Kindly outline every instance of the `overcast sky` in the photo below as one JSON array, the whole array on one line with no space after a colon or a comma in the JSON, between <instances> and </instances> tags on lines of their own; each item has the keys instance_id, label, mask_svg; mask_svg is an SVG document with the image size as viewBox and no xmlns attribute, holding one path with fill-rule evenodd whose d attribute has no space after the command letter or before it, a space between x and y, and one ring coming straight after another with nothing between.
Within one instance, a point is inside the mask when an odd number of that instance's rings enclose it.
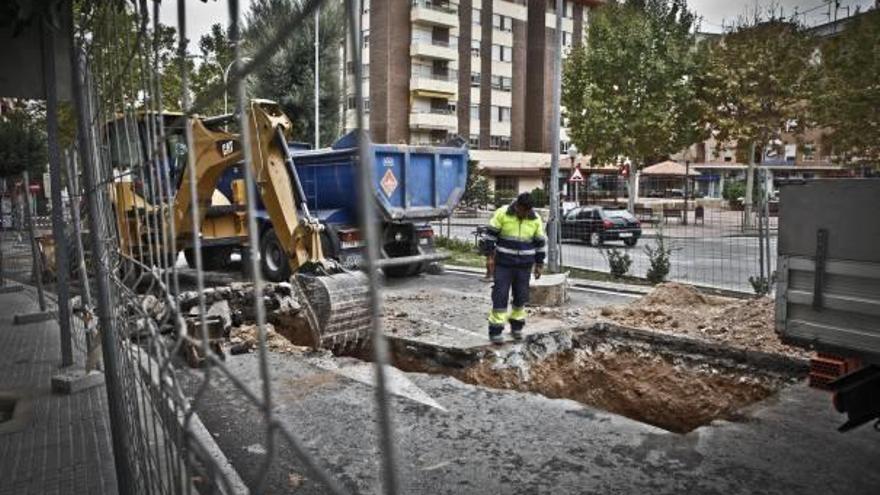
<instances>
[{"instance_id":1,"label":"overcast sky","mask_svg":"<svg viewBox=\"0 0 880 495\"><path fill-rule=\"evenodd\" d=\"M768 6L773 5L782 10L785 16L789 16L796 11L807 14L801 16L802 21L811 26L828 20L828 0L689 0L688 4L702 19L701 30L711 32L722 32L722 23L732 24L738 16L745 14L752 15L756 7L765 12ZM189 39L193 40L190 50L197 53L197 41L201 35L207 33L211 25L218 22L224 24L228 24L228 5L226 0L209 0L205 2L198 0L187 0L187 32ZM161 22L177 27L177 0L166 0L161 3ZM838 17L846 17L847 7L852 14L858 5L864 10L873 5L876 0L841 0ZM240 10L246 12L250 4L250 0L240 0Z\"/></svg>"}]
</instances>

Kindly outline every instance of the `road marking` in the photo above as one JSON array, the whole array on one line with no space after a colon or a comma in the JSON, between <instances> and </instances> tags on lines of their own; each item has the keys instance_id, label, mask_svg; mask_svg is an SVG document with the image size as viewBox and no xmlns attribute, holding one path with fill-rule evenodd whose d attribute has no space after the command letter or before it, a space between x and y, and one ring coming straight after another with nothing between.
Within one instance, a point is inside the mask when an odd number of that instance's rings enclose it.
<instances>
[{"instance_id":1,"label":"road marking","mask_svg":"<svg viewBox=\"0 0 880 495\"><path fill-rule=\"evenodd\" d=\"M420 403L444 412L448 410L442 406L427 393L412 382L405 373L387 364L385 370L387 391L390 393ZM339 366L334 363L322 362L313 363L321 368L346 377L355 381L374 387L375 381L374 364L363 362Z\"/></svg>"}]
</instances>

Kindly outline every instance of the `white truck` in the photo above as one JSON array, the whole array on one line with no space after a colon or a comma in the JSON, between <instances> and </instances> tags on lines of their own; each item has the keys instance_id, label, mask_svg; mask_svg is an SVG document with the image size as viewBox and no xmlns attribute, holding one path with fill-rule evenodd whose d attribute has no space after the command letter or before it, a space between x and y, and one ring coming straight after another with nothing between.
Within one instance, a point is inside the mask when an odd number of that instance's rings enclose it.
<instances>
[{"instance_id":1,"label":"white truck","mask_svg":"<svg viewBox=\"0 0 880 495\"><path fill-rule=\"evenodd\" d=\"M785 342L815 349L821 354L811 364L811 383L833 391L835 408L848 415L848 420L839 430L846 431L880 418L880 179L823 179L788 185L781 188L776 296L776 327ZM880 420L874 427L880 429Z\"/></svg>"}]
</instances>

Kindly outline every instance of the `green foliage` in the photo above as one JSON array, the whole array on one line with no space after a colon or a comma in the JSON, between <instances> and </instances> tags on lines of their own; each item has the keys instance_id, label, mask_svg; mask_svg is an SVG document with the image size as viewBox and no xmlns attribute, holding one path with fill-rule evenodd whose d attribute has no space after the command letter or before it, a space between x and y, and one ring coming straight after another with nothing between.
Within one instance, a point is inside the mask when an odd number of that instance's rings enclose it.
<instances>
[{"instance_id":1,"label":"green foliage","mask_svg":"<svg viewBox=\"0 0 880 495\"><path fill-rule=\"evenodd\" d=\"M724 185L722 193L723 198L728 201L735 201L745 196L746 186L745 181L727 181Z\"/></svg>"},{"instance_id":2,"label":"green foliage","mask_svg":"<svg viewBox=\"0 0 880 495\"><path fill-rule=\"evenodd\" d=\"M534 206L541 208L548 206L549 197L546 191L542 188L539 187L534 189L530 192L533 202Z\"/></svg>"},{"instance_id":3,"label":"green foliage","mask_svg":"<svg viewBox=\"0 0 880 495\"><path fill-rule=\"evenodd\" d=\"M222 91L224 73L234 60L234 46L230 39L228 29L224 29L220 24L213 24L209 33L202 36L198 44L201 57L201 64L193 71L191 84L195 94L199 95ZM207 115L218 115L224 113L224 102L222 98L218 98L208 103L208 107L201 112ZM236 107L235 88L228 88L228 103L226 111L233 112Z\"/></svg>"},{"instance_id":4,"label":"green foliage","mask_svg":"<svg viewBox=\"0 0 880 495\"><path fill-rule=\"evenodd\" d=\"M653 284L658 284L664 281L669 273L671 265L671 261L672 248L667 245L665 237L661 231L657 231L654 246L648 245L644 246L644 251L648 257L649 261L649 267L646 273L646 278Z\"/></svg>"},{"instance_id":5,"label":"green foliage","mask_svg":"<svg viewBox=\"0 0 880 495\"><path fill-rule=\"evenodd\" d=\"M630 157L636 166L643 166L648 160L669 155L702 138L702 132L698 125L700 108L694 101L695 89L691 75L697 70L693 35L694 15L688 11L684 0L630 0L623 2L610 2L597 9L591 17L585 43L582 47L574 49L566 61L563 74L562 101L569 123L569 135L578 148L600 162L616 161L621 156Z\"/></svg>"},{"instance_id":6,"label":"green foliage","mask_svg":"<svg viewBox=\"0 0 880 495\"><path fill-rule=\"evenodd\" d=\"M483 171L479 169L477 160L468 160L468 177L465 191L462 197L462 203L467 206L474 207L484 207L491 202L491 191L488 180Z\"/></svg>"},{"instance_id":7,"label":"green foliage","mask_svg":"<svg viewBox=\"0 0 880 495\"><path fill-rule=\"evenodd\" d=\"M444 249L455 252L466 253L476 253L476 247L471 241L441 236L436 236L434 239L434 243L435 247Z\"/></svg>"},{"instance_id":8,"label":"green foliage","mask_svg":"<svg viewBox=\"0 0 880 495\"><path fill-rule=\"evenodd\" d=\"M610 270L613 277L618 278L626 276L629 271L632 264L632 259L628 253L622 250L615 248L610 248L602 251L609 264Z\"/></svg>"},{"instance_id":9,"label":"green foliage","mask_svg":"<svg viewBox=\"0 0 880 495\"><path fill-rule=\"evenodd\" d=\"M748 279L754 291L757 296L764 296L770 293L771 287L775 280L775 271L769 278L761 276L750 276Z\"/></svg>"},{"instance_id":10,"label":"green foliage","mask_svg":"<svg viewBox=\"0 0 880 495\"><path fill-rule=\"evenodd\" d=\"M16 108L0 117L0 177L19 176L24 170L28 170L32 177L38 177L45 171L47 163L47 138L45 128L45 114L23 107Z\"/></svg>"},{"instance_id":11,"label":"green foliage","mask_svg":"<svg viewBox=\"0 0 880 495\"><path fill-rule=\"evenodd\" d=\"M757 21L752 25L745 24L718 41L702 43L698 50L703 66L695 75L698 102L702 105L704 124L711 129L720 144L734 139L741 144L754 143L759 150L781 136L790 120L802 121L810 85L808 66L813 45L811 40L798 25L778 19L771 19L766 21Z\"/></svg>"},{"instance_id":12,"label":"green foliage","mask_svg":"<svg viewBox=\"0 0 880 495\"><path fill-rule=\"evenodd\" d=\"M838 158L846 163L857 164L880 164L880 121L877 116L880 112L880 56L877 51L880 44L880 10L875 9L858 16L838 35L826 41L821 48L821 62L817 69L818 74L816 86L811 103L811 110L817 126L828 129L825 139L833 144Z\"/></svg>"},{"instance_id":13,"label":"green foliage","mask_svg":"<svg viewBox=\"0 0 880 495\"><path fill-rule=\"evenodd\" d=\"M250 92L257 96L277 101L293 122L294 134L299 141L314 142L314 76L315 72L314 47L314 21L305 23L278 45L271 62L248 80L252 82ZM333 0L322 3L320 18L320 72L321 144L328 144L338 138L339 128L339 108L341 101L340 73L341 67L339 48L344 41L345 21L343 2L339 0ZM303 2L299 0L254 0L246 17L247 28L244 33L245 51L254 52L267 46L282 24L302 11Z\"/></svg>"}]
</instances>

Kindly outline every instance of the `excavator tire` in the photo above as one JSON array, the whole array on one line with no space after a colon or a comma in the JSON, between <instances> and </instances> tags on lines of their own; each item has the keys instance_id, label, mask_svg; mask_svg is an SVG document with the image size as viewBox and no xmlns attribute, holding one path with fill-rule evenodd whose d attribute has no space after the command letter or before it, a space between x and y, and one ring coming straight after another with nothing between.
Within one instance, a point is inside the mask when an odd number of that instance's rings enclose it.
<instances>
[{"instance_id":1,"label":"excavator tire","mask_svg":"<svg viewBox=\"0 0 880 495\"><path fill-rule=\"evenodd\" d=\"M329 275L315 275L300 273L295 274L293 281L310 327L311 339L310 346L328 349L336 353L351 353L362 349L369 343L371 328L368 296L369 287L367 277L361 272L345 272Z\"/></svg>"}]
</instances>

